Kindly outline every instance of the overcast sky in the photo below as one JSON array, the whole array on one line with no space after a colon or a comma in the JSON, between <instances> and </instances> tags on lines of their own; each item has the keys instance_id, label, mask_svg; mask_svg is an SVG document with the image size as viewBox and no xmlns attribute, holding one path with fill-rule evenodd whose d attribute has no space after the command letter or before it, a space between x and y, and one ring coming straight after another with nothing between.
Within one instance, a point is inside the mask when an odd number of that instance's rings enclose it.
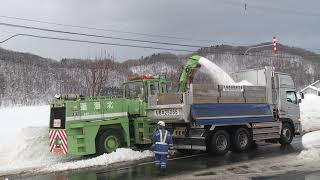
<instances>
[{"instance_id":1,"label":"overcast sky","mask_svg":"<svg viewBox=\"0 0 320 180\"><path fill-rule=\"evenodd\" d=\"M1 0L0 11L0 16L10 16L66 24L140 33L181 37L206 41L201 41L154 37L133 34L75 28L17 20L0 17L0 22L71 31L119 37L168 42L190 44L206 46L215 44L251 45L262 42L271 41L275 34L279 42L293 46L307 48L319 52L320 46L320 15L319 10L320 0L310 0L306 1L294 0L188 0L88 0ZM100 45L39 39L28 37L18 37L0 45L3 48L32 53L58 60L65 57L74 58L98 57L105 51L113 55L120 60L145 56L157 52L164 52L160 50L156 50ZM181 49L196 49L194 48L168 46L106 39L92 38L45 32L0 26L0 38L3 39L15 33L26 33L104 42ZM245 4L248 5L245 11Z\"/></svg>"}]
</instances>

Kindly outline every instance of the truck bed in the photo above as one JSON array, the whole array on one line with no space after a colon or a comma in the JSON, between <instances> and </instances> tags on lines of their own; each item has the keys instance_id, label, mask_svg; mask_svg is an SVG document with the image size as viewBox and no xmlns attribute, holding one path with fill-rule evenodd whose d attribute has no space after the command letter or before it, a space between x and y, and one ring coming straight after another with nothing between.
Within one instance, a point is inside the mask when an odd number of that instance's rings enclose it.
<instances>
[{"instance_id":1,"label":"truck bed","mask_svg":"<svg viewBox=\"0 0 320 180\"><path fill-rule=\"evenodd\" d=\"M155 100L149 101L149 107L147 111L147 114L150 119L154 121L162 120L168 123L185 123L192 122L201 125L205 125L209 123L230 124L230 120L235 123L243 122L241 123L254 122L267 122L272 121L272 115L271 106L267 103L266 92L266 87L262 86L248 86L226 85L198 84L191 84L189 91L182 93L166 93L162 94ZM154 104L150 104L150 102L155 102Z\"/></svg>"},{"instance_id":2,"label":"truck bed","mask_svg":"<svg viewBox=\"0 0 320 180\"><path fill-rule=\"evenodd\" d=\"M210 104L193 104L191 107L191 116L194 121L195 125L211 125L232 124L247 123L268 122L273 122L273 115L270 108L270 105L266 104L229 104L231 103L225 104L216 104L212 103Z\"/></svg>"}]
</instances>

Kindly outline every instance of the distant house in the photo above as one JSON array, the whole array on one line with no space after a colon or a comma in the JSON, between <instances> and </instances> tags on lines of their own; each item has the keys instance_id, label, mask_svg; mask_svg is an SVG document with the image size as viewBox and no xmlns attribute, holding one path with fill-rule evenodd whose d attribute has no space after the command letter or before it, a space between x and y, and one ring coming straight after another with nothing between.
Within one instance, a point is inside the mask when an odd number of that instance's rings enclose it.
<instances>
[{"instance_id":1,"label":"distant house","mask_svg":"<svg viewBox=\"0 0 320 180\"><path fill-rule=\"evenodd\" d=\"M313 94L319 96L320 96L320 80L317 80L317 81L302 89L301 92L305 94Z\"/></svg>"}]
</instances>

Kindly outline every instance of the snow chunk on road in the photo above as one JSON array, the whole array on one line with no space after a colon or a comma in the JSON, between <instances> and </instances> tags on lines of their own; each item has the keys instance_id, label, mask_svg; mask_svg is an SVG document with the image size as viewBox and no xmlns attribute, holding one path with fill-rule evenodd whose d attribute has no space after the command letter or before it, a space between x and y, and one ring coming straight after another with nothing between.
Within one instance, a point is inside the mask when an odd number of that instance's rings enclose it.
<instances>
[{"instance_id":1,"label":"snow chunk on road","mask_svg":"<svg viewBox=\"0 0 320 180\"><path fill-rule=\"evenodd\" d=\"M301 122L303 131L308 132L313 131L320 130L320 96L312 95L314 94L306 94L305 97L300 105L301 117Z\"/></svg>"},{"instance_id":2,"label":"snow chunk on road","mask_svg":"<svg viewBox=\"0 0 320 180\"><path fill-rule=\"evenodd\" d=\"M305 134L302 138L302 144L305 149L299 154L299 158L309 161L319 161L320 159L320 131L316 131Z\"/></svg>"},{"instance_id":3,"label":"snow chunk on road","mask_svg":"<svg viewBox=\"0 0 320 180\"><path fill-rule=\"evenodd\" d=\"M316 148L320 148L320 131L313 131L315 132L311 132L306 134L302 137L302 143L303 147L307 149Z\"/></svg>"},{"instance_id":4,"label":"snow chunk on road","mask_svg":"<svg viewBox=\"0 0 320 180\"><path fill-rule=\"evenodd\" d=\"M86 168L90 167L108 165L121 162L129 161L133 161L143 159L154 156L153 152L149 150L141 151L135 151L131 149L125 148L120 148L116 150L117 151L109 154L104 154L100 156L94 158L82 160L74 161L63 163L59 163L54 165L50 165L39 171L44 172L52 172L70 170L81 168Z\"/></svg>"}]
</instances>

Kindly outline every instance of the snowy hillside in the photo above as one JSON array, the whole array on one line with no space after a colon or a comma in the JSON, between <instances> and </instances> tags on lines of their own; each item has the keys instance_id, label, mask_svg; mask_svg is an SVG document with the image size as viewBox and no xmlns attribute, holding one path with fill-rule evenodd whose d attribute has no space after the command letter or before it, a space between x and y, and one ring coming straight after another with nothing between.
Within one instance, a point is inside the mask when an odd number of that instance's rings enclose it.
<instances>
[{"instance_id":1,"label":"snowy hillside","mask_svg":"<svg viewBox=\"0 0 320 180\"><path fill-rule=\"evenodd\" d=\"M107 58L90 60L86 59L63 59L59 61L44 58L30 54L11 51L0 48L0 106L17 105L24 105L47 104L53 96L57 93L65 94L70 93L75 93L87 96L93 95L114 95L112 91L119 92L122 83L126 81L128 77L136 73L147 73L153 74L166 73L167 77L171 82L176 83L182 66L191 54L181 55L176 55L169 53L163 53L155 54L139 59L128 60L120 63L116 60L112 60ZM203 48L194 53L205 57L212 61L227 72L232 72L244 69L253 68L260 68L267 65L274 66L277 71L290 73L294 80L298 88L302 88L309 84L315 80L320 78L320 55L302 49L285 46L279 44L279 53L273 54L269 49L262 49L258 51L253 51L246 55L242 54L248 47L222 45ZM205 75L199 72L195 77L198 83L207 83L211 80ZM96 82L94 78L102 74L101 82ZM94 93L91 89L98 90ZM98 84L99 88L95 88Z\"/></svg>"}]
</instances>

